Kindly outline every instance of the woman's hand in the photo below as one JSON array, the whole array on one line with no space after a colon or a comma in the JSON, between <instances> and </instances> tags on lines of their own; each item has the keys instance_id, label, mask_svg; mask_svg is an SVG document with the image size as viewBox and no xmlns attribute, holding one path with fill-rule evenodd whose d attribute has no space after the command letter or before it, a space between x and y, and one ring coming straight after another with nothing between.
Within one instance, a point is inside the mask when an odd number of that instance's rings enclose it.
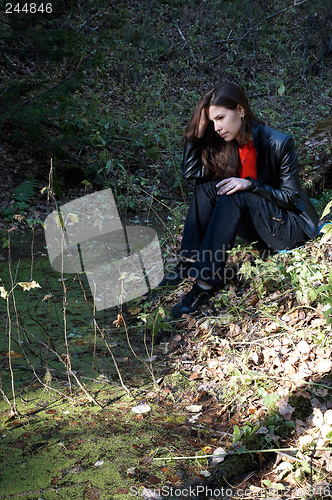
<instances>
[{"instance_id":1,"label":"woman's hand","mask_svg":"<svg viewBox=\"0 0 332 500\"><path fill-rule=\"evenodd\" d=\"M208 117L208 111L206 108L202 108L200 116L200 119L198 124L197 135L198 138L202 138L205 132L206 128L210 121Z\"/></svg>"},{"instance_id":2,"label":"woman's hand","mask_svg":"<svg viewBox=\"0 0 332 500\"><path fill-rule=\"evenodd\" d=\"M217 194L220 195L227 194L227 195L235 193L237 191L244 190L248 188L250 186L251 182L250 180L241 178L234 177L230 177L221 181L217 184L216 185L217 190L218 188Z\"/></svg>"}]
</instances>

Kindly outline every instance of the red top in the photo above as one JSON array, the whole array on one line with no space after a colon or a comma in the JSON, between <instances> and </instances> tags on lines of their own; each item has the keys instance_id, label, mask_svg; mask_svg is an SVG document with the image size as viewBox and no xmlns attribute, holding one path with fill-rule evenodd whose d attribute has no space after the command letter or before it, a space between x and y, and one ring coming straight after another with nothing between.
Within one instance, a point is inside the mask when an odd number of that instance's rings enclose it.
<instances>
[{"instance_id":1,"label":"red top","mask_svg":"<svg viewBox=\"0 0 332 500\"><path fill-rule=\"evenodd\" d=\"M257 150L253 145L253 141L250 141L249 143L239 146L239 158L240 156L239 174L240 178L250 177L257 180Z\"/></svg>"}]
</instances>

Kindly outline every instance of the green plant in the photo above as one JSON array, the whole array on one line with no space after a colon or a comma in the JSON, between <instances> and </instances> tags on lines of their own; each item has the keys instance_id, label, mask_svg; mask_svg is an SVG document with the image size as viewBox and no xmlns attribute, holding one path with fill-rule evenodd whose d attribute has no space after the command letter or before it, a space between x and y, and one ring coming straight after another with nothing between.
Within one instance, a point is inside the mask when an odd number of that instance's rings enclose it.
<instances>
[{"instance_id":1,"label":"green plant","mask_svg":"<svg viewBox=\"0 0 332 500\"><path fill-rule=\"evenodd\" d=\"M260 386L257 390L257 393L262 397L264 405L265 406L269 409L274 407L276 402L281 398L276 394L270 393L267 392L265 388L261 387Z\"/></svg>"},{"instance_id":2,"label":"green plant","mask_svg":"<svg viewBox=\"0 0 332 500\"><path fill-rule=\"evenodd\" d=\"M327 285L321 285L317 290L318 293L323 294L324 312L324 318L326 318L327 325L332 323L332 272L330 269L329 276L329 277Z\"/></svg>"},{"instance_id":3,"label":"green plant","mask_svg":"<svg viewBox=\"0 0 332 500\"><path fill-rule=\"evenodd\" d=\"M2 213L4 217L12 218L13 215L18 214L25 214L27 209L32 200L33 196L35 195L36 189L38 185L38 181L30 176L27 176L12 192L11 196L13 203L5 208L1 209L1 213Z\"/></svg>"},{"instance_id":4,"label":"green plant","mask_svg":"<svg viewBox=\"0 0 332 500\"><path fill-rule=\"evenodd\" d=\"M286 275L283 263L279 261L278 255L272 255L266 260L265 260L255 253L251 246L244 250L250 253L253 258L252 260L248 260L244 262L238 272L238 273L246 278L251 280L253 288L259 299L265 296L267 292L273 291L275 289L284 288Z\"/></svg>"},{"instance_id":5,"label":"green plant","mask_svg":"<svg viewBox=\"0 0 332 500\"><path fill-rule=\"evenodd\" d=\"M17 282L15 285L12 281L12 287L8 292L3 285L0 288L0 297L6 301L6 308L8 324L8 330L7 334L8 340L8 360L11 379L11 389L13 401L13 404L11 404L9 399L6 395L1 386L0 389L0 393L4 398L6 402L10 405L12 415L18 416L18 412L16 402L15 388L14 373L12 361L12 357L13 353L12 348L12 329L13 331L12 322L10 308L10 300L14 295L14 291L17 286L21 287L25 291L29 291L35 288L40 288L40 285L34 279L29 282ZM14 301L14 308L15 306L15 299ZM0 280L1 284L2 282L1 278Z\"/></svg>"},{"instance_id":6,"label":"green plant","mask_svg":"<svg viewBox=\"0 0 332 500\"><path fill-rule=\"evenodd\" d=\"M139 320L142 321L147 331L151 333L152 338L156 338L161 331L171 331L171 326L168 320L167 321L165 310L160 306L159 308L149 313L144 312L139 314L138 317ZM144 308L151 307L150 303L146 303Z\"/></svg>"},{"instance_id":7,"label":"green plant","mask_svg":"<svg viewBox=\"0 0 332 500\"><path fill-rule=\"evenodd\" d=\"M321 244L323 244L332 239L332 223L331 221L327 223L326 223L322 229L321 232L322 230L323 235L321 239ZM332 205L332 199L326 206L322 214L322 218L326 217L327 216L331 213Z\"/></svg>"},{"instance_id":8,"label":"green plant","mask_svg":"<svg viewBox=\"0 0 332 500\"><path fill-rule=\"evenodd\" d=\"M311 301L315 301L318 295L318 285L321 284L324 278L324 270L320 262L309 258L308 257L306 248L299 248L292 251L292 254L289 263L286 267L286 271L290 276L292 285L295 290L296 296L301 303L306 304Z\"/></svg>"}]
</instances>

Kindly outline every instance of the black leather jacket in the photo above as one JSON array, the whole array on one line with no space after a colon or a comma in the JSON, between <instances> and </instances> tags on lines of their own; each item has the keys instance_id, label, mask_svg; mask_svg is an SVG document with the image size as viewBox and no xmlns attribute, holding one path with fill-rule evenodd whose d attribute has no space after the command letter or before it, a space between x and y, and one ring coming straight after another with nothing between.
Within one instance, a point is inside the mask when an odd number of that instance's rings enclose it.
<instances>
[{"instance_id":1,"label":"black leather jacket","mask_svg":"<svg viewBox=\"0 0 332 500\"><path fill-rule=\"evenodd\" d=\"M251 183L247 190L261 196L285 210L293 214L299 221L304 230L310 238L315 238L318 233L318 214L301 186L298 168L298 162L292 137L285 133L273 129L267 126L259 124L252 124L253 143L257 150L257 180L250 178ZM202 140L198 139L190 143L186 140L181 168L183 177L187 179L199 179L205 177L205 170L201 156L201 150Z\"/></svg>"}]
</instances>

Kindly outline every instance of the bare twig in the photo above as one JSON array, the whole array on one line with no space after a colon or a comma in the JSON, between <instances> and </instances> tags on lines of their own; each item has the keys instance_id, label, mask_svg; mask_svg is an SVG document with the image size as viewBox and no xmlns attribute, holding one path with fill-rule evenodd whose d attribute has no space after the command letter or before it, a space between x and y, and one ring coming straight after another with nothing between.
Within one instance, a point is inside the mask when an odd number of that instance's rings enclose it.
<instances>
[{"instance_id":1,"label":"bare twig","mask_svg":"<svg viewBox=\"0 0 332 500\"><path fill-rule=\"evenodd\" d=\"M118 366L114 355L110 345L109 344L106 338L104 333L97 323L95 317L93 318L95 326L99 332L102 337L109 352L111 356L118 375L120 382L122 387L130 398L131 394L129 390L124 383Z\"/></svg>"},{"instance_id":2,"label":"bare twig","mask_svg":"<svg viewBox=\"0 0 332 500\"><path fill-rule=\"evenodd\" d=\"M237 45L228 50L234 50L242 43L245 38L260 26L270 19L279 15L284 12L285 12L290 9L296 7L305 3L309 1L310 0L303 0L299 2L295 2L287 7L283 9L268 16L251 28L244 34L240 40ZM211 62L212 64L219 60L220 59L225 56L225 52L223 52L223 54L219 56Z\"/></svg>"},{"instance_id":3,"label":"bare twig","mask_svg":"<svg viewBox=\"0 0 332 500\"><path fill-rule=\"evenodd\" d=\"M188 42L184 36L180 28L176 22L174 23L182 39L185 43L187 46ZM194 55L193 51L191 47L189 47L189 50L192 58L195 63L197 62L197 61Z\"/></svg>"}]
</instances>

